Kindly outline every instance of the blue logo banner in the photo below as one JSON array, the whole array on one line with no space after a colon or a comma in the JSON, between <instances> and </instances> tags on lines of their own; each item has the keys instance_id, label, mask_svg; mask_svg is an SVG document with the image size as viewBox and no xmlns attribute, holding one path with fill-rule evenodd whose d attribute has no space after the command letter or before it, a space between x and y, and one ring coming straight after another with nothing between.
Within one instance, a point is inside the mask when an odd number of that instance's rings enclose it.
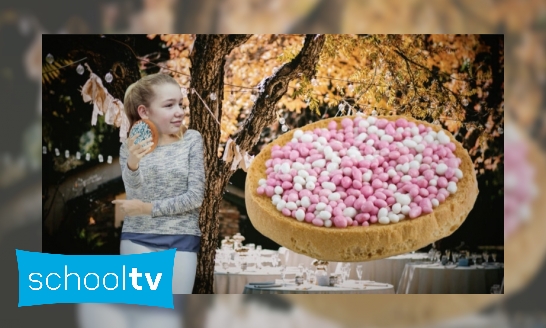
<instances>
[{"instance_id":1,"label":"blue logo banner","mask_svg":"<svg viewBox=\"0 0 546 328\"><path fill-rule=\"evenodd\" d=\"M176 248L164 251L140 254L124 255L62 255L16 250L19 275L19 307L47 304L62 303L120 303L173 308L172 279Z\"/></svg>"}]
</instances>

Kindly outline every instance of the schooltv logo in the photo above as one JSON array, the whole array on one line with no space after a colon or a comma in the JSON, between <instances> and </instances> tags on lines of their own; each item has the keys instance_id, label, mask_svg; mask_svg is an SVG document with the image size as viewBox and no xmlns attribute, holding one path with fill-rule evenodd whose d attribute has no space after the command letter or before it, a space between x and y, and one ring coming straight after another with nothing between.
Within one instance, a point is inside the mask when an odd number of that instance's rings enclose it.
<instances>
[{"instance_id":1,"label":"schooltv logo","mask_svg":"<svg viewBox=\"0 0 546 328\"><path fill-rule=\"evenodd\" d=\"M47 304L62 303L122 303L173 308L172 283L174 260L176 248L158 252L129 255L62 255L16 250L19 274L19 307Z\"/></svg>"}]
</instances>

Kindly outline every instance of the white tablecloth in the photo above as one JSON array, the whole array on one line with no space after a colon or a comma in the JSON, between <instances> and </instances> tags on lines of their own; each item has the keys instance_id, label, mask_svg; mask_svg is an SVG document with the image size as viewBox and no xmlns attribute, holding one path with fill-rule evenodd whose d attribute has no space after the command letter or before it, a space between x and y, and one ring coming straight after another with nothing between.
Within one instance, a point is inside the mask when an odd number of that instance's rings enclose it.
<instances>
[{"instance_id":1,"label":"white tablecloth","mask_svg":"<svg viewBox=\"0 0 546 328\"><path fill-rule=\"evenodd\" d=\"M451 268L438 265L414 264L407 264L402 274L397 291L397 293L414 294L490 294L490 287L494 284L501 284L504 273L503 267L495 266L475 267L477 266Z\"/></svg>"},{"instance_id":2,"label":"white tablecloth","mask_svg":"<svg viewBox=\"0 0 546 328\"><path fill-rule=\"evenodd\" d=\"M363 274L362 279L388 283L393 285L396 291L399 281L406 264L415 261L420 261L428 258L427 253L408 253L383 259L363 262L351 262L351 269L349 279L357 279L356 266L360 264L363 266ZM281 247L279 250L279 257L283 263L292 266L297 266L301 264L307 267L311 266L312 258L289 250ZM330 275L341 269L341 262L330 262L328 267ZM288 261L286 261L286 253L288 253Z\"/></svg>"},{"instance_id":3,"label":"white tablecloth","mask_svg":"<svg viewBox=\"0 0 546 328\"><path fill-rule=\"evenodd\" d=\"M260 270L239 272L232 267L228 271L218 270L214 272L213 292L216 294L242 294L246 285L251 282L260 282L271 281L282 278L279 268L266 267ZM294 269L287 271L286 278L294 278L295 274Z\"/></svg>"},{"instance_id":4,"label":"white tablecloth","mask_svg":"<svg viewBox=\"0 0 546 328\"><path fill-rule=\"evenodd\" d=\"M394 294L394 289L393 285L370 282L363 282L359 284L353 280L349 280L341 286L330 287L313 285L302 285L298 286L293 283L289 283L281 287L262 287L251 285L246 285L244 289L244 294Z\"/></svg>"}]
</instances>

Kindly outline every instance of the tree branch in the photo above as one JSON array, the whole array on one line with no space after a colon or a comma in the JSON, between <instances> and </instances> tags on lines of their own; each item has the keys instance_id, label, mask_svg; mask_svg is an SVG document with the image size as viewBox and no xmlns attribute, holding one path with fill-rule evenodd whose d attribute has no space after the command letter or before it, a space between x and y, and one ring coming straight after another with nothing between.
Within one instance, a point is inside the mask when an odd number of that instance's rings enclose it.
<instances>
[{"instance_id":1,"label":"tree branch","mask_svg":"<svg viewBox=\"0 0 546 328\"><path fill-rule=\"evenodd\" d=\"M284 64L278 72L264 79L260 85L262 88L256 101L247 119L243 122L242 129L234 135L234 139L242 151L249 151L257 142L261 132L265 127L271 125L275 119L275 106L280 99L286 92L290 81L301 76L312 76L315 72L316 68L325 40L325 35L306 35L304 44L302 49L296 57L288 63Z\"/></svg>"}]
</instances>

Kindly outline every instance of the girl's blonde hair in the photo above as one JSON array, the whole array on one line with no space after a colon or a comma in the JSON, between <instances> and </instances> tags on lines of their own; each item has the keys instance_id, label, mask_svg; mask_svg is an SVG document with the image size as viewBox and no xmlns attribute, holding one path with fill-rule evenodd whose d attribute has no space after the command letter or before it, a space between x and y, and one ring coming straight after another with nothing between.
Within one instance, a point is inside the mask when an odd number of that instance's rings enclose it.
<instances>
[{"instance_id":1,"label":"girl's blonde hair","mask_svg":"<svg viewBox=\"0 0 546 328\"><path fill-rule=\"evenodd\" d=\"M140 79L128 87L125 93L124 100L124 110L129 120L131 128L133 124L141 119L137 108L142 105L149 107L151 101L155 95L152 87L168 83L170 83L180 87L177 81L170 75L162 73L157 73L148 75ZM177 135L180 139L188 128L182 123L180 130Z\"/></svg>"}]
</instances>

